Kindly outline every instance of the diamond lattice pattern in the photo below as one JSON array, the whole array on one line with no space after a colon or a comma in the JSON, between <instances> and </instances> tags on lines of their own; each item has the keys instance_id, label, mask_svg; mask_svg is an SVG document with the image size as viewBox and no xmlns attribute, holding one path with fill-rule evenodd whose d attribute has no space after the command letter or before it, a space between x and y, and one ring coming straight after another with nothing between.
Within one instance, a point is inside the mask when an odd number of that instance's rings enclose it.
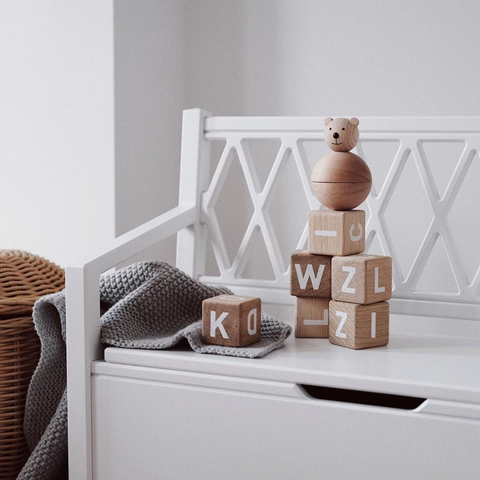
<instances>
[{"instance_id":1,"label":"diamond lattice pattern","mask_svg":"<svg viewBox=\"0 0 480 480\"><path fill-rule=\"evenodd\" d=\"M396 135L366 132L355 151L368 161L374 176L374 187L363 207L367 212L367 251L393 256L395 297L430 300L441 299L451 295L452 300L471 303L479 302L480 280L480 254L472 254L472 238L480 239L480 233L469 236L469 220L480 212L478 206L469 205L463 189L474 188L477 193L480 182L480 159L478 155L478 136L468 140L433 134L422 139L408 132ZM233 132L225 135L226 143L209 187L203 196L202 209L219 273L217 279L227 284L232 283L269 286L289 289L289 257L294 249L306 247L308 211L322 207L310 191L310 175L312 167L326 151L321 132L308 138L288 133L257 139L254 132ZM245 199L236 199L236 209L220 221L217 212L225 210L225 191L232 192L232 186L244 182ZM228 182L229 172L237 177L233 184ZM438 282L438 275L446 277L445 282ZM476 223L480 229L480 216ZM262 250L255 251L255 244ZM425 285L434 286L426 290Z\"/></svg>"}]
</instances>

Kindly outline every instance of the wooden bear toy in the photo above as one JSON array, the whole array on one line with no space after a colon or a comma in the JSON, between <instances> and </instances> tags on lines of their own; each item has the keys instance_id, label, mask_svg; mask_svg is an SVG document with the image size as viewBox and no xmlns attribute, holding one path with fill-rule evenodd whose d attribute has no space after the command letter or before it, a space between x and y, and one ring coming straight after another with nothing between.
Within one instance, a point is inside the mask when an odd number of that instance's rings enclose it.
<instances>
[{"instance_id":1,"label":"wooden bear toy","mask_svg":"<svg viewBox=\"0 0 480 480\"><path fill-rule=\"evenodd\" d=\"M359 157L349 151L356 146L359 138L357 118L343 118L333 119L329 116L325 121L325 142L334 151L323 157L312 170L312 192L327 209L314 210L310 212L308 226L308 251L295 251L291 257L291 295L296 297L295 337L300 338L328 338L332 344L354 349L361 349L388 345L389 339L389 300L392 295L392 260L389 256L369 255L363 254L366 245L365 214L364 210L352 210L365 200L371 190L372 178L368 165Z\"/></svg>"},{"instance_id":2,"label":"wooden bear toy","mask_svg":"<svg viewBox=\"0 0 480 480\"><path fill-rule=\"evenodd\" d=\"M357 143L359 138L358 125L360 121L356 118L349 119L345 118L333 119L329 117L325 119L326 130L324 134L325 142L333 151L320 159L312 171L311 180L312 190L319 201L328 208L332 210L350 210L360 205L367 197L371 189L372 179L370 169L363 159L350 151Z\"/></svg>"}]
</instances>

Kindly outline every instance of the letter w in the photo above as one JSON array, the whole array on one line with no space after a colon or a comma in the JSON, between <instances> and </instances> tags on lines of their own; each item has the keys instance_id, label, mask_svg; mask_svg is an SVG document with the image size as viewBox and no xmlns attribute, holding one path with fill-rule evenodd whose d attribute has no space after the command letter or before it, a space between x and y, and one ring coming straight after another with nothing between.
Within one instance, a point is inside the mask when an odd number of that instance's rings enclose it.
<instances>
[{"instance_id":1,"label":"letter w","mask_svg":"<svg viewBox=\"0 0 480 480\"><path fill-rule=\"evenodd\" d=\"M295 264L295 268L300 287L301 289L305 289L307 285L309 278L311 281L314 289L317 290L319 288L325 267L325 265L320 265L316 275L314 273L313 266L310 264L307 265L304 275L302 272L300 264Z\"/></svg>"}]
</instances>

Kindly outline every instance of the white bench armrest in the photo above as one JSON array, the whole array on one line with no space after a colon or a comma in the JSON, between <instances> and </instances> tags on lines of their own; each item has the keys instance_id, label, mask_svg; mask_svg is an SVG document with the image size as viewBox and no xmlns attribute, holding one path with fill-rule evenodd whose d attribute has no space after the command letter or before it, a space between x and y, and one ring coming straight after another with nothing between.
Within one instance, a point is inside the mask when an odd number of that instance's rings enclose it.
<instances>
[{"instance_id":1,"label":"white bench armrest","mask_svg":"<svg viewBox=\"0 0 480 480\"><path fill-rule=\"evenodd\" d=\"M76 452L79 459L87 459L91 463L91 446L87 440L90 436L91 418L90 391L90 373L91 363L103 356L100 340L100 305L99 280L100 274L191 225L196 221L197 206L189 204L179 206L163 214L119 237L93 255L68 265L66 269L67 331L67 373L69 432L69 448ZM83 478L80 473L78 478Z\"/></svg>"},{"instance_id":2,"label":"white bench armrest","mask_svg":"<svg viewBox=\"0 0 480 480\"><path fill-rule=\"evenodd\" d=\"M93 274L100 274L161 241L175 234L179 231L195 222L196 207L189 205L187 206L178 206L159 216L120 236L98 251L87 257L71 263L66 267L67 277L69 272L79 269L87 270Z\"/></svg>"}]
</instances>

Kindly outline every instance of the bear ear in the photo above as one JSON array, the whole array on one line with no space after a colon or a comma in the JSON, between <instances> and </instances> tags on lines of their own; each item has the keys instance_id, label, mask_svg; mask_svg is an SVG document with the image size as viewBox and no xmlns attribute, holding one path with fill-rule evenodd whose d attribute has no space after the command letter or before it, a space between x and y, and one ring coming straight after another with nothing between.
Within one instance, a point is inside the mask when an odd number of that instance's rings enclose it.
<instances>
[{"instance_id":1,"label":"bear ear","mask_svg":"<svg viewBox=\"0 0 480 480\"><path fill-rule=\"evenodd\" d=\"M325 117L324 123L326 127L332 120L333 122L333 118L332 117L328 117L326 119Z\"/></svg>"},{"instance_id":2,"label":"bear ear","mask_svg":"<svg viewBox=\"0 0 480 480\"><path fill-rule=\"evenodd\" d=\"M350 123L354 126L356 127L359 125L359 121L358 118L354 117L350 119Z\"/></svg>"}]
</instances>

